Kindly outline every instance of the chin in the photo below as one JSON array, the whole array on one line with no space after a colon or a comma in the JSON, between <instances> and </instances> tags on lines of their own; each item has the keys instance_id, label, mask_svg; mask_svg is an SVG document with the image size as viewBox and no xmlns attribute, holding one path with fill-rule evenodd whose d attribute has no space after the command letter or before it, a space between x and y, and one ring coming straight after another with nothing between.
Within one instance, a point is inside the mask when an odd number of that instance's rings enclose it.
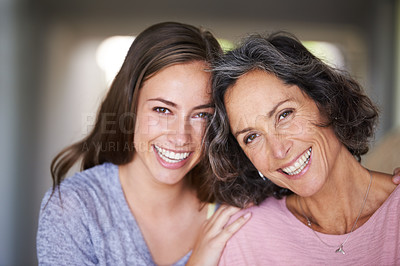
<instances>
[{"instance_id":1,"label":"chin","mask_svg":"<svg viewBox=\"0 0 400 266\"><path fill-rule=\"evenodd\" d=\"M155 179L160 183L168 185L174 185L180 183L185 177L187 173L185 174L178 174L180 175L175 174L159 175L155 175Z\"/></svg>"},{"instance_id":2,"label":"chin","mask_svg":"<svg viewBox=\"0 0 400 266\"><path fill-rule=\"evenodd\" d=\"M307 187L303 189L292 190L293 192L302 197L310 197L318 193L321 189L321 187L309 187L305 186Z\"/></svg>"}]
</instances>

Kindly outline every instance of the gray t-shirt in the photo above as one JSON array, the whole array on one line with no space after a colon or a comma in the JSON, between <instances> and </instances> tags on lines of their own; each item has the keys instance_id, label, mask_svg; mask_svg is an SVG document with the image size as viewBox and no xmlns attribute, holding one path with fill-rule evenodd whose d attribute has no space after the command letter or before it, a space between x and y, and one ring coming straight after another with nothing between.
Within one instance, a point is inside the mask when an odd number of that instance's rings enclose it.
<instances>
[{"instance_id":1,"label":"gray t-shirt","mask_svg":"<svg viewBox=\"0 0 400 266\"><path fill-rule=\"evenodd\" d=\"M60 187L61 194L56 190L49 202L50 189L43 198L40 214L37 238L37 254L40 265L155 265L138 225L127 204L119 180L118 167L110 163L106 163L78 173L63 181ZM190 252L173 265L185 265L190 255Z\"/></svg>"}]
</instances>

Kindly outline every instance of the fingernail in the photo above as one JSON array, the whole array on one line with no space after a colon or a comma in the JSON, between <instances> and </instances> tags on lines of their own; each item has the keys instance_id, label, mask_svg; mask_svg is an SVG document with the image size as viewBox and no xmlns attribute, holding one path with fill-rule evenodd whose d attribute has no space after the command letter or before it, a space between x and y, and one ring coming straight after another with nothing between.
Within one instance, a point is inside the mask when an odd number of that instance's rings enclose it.
<instances>
[{"instance_id":1,"label":"fingernail","mask_svg":"<svg viewBox=\"0 0 400 266\"><path fill-rule=\"evenodd\" d=\"M251 215L251 213L250 212L246 213L243 217L244 219L248 219Z\"/></svg>"},{"instance_id":2,"label":"fingernail","mask_svg":"<svg viewBox=\"0 0 400 266\"><path fill-rule=\"evenodd\" d=\"M396 183L400 183L400 176L396 176L395 178L394 176L394 182Z\"/></svg>"}]
</instances>

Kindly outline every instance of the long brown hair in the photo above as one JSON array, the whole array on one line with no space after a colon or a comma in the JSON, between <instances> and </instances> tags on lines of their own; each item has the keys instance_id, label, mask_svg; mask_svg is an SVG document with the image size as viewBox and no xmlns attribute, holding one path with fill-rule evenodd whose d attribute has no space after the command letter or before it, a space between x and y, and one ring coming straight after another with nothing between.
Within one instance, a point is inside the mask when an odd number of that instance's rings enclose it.
<instances>
[{"instance_id":1,"label":"long brown hair","mask_svg":"<svg viewBox=\"0 0 400 266\"><path fill-rule=\"evenodd\" d=\"M119 72L116 76L106 97L99 108L95 125L89 135L82 140L62 150L53 160L50 167L53 181L53 192L61 184L70 168L80 160L82 170L107 162L119 165L125 164L131 161L134 153L133 144L136 112L139 92L144 81L162 69L174 64L200 60L201 61L211 62L215 56L223 52L215 37L209 32L190 25L174 22L165 22L151 26L138 35L133 42ZM203 201L211 201L212 197L204 181L204 163L208 160L203 160L197 166L188 173L192 185L197 191L199 199ZM105 148L111 146L115 148Z\"/></svg>"}]
</instances>

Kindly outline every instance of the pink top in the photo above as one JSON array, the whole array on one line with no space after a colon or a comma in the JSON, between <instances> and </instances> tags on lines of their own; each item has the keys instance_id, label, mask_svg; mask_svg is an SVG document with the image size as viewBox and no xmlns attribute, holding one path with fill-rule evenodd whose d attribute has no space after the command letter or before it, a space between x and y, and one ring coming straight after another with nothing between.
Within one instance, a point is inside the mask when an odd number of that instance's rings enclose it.
<instances>
[{"instance_id":1,"label":"pink top","mask_svg":"<svg viewBox=\"0 0 400 266\"><path fill-rule=\"evenodd\" d=\"M286 207L286 198L279 200L272 198L268 198L259 206L241 212L252 211L252 219L228 241L220 261L220 265L354 265L400 265L400 185L395 190L382 205L370 218L365 224L353 231L344 246L345 255L334 252L337 248L346 238L348 234L342 235L331 235L315 232L319 235L318 239L310 228L298 220ZM325 243L321 243L321 238Z\"/></svg>"}]
</instances>

